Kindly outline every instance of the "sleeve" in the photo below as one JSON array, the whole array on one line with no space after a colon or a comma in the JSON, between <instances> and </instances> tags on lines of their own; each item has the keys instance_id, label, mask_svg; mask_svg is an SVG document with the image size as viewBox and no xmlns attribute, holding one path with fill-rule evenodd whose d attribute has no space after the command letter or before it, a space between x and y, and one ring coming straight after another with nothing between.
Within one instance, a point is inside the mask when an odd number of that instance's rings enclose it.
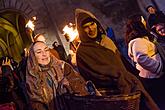
<instances>
[{"instance_id":1,"label":"sleeve","mask_svg":"<svg viewBox=\"0 0 165 110\"><path fill-rule=\"evenodd\" d=\"M135 63L136 62L145 69L152 72L153 73L157 73L157 72L161 65L160 64L161 61L154 59L150 56L147 54L149 53L147 43L142 40L137 40L132 46L132 50Z\"/></svg>"},{"instance_id":2,"label":"sleeve","mask_svg":"<svg viewBox=\"0 0 165 110\"><path fill-rule=\"evenodd\" d=\"M74 70L70 64L66 63L65 62L64 68L64 72L65 76L69 83L69 85L73 92L74 93L78 95L83 96L88 95L87 90L86 92L85 86L86 82L80 74Z\"/></svg>"},{"instance_id":3,"label":"sleeve","mask_svg":"<svg viewBox=\"0 0 165 110\"><path fill-rule=\"evenodd\" d=\"M26 84L27 92L31 102L36 102L45 103L46 101L45 96L44 98L43 88L40 84L39 86L38 80L39 79L35 78L28 73L26 75Z\"/></svg>"}]
</instances>

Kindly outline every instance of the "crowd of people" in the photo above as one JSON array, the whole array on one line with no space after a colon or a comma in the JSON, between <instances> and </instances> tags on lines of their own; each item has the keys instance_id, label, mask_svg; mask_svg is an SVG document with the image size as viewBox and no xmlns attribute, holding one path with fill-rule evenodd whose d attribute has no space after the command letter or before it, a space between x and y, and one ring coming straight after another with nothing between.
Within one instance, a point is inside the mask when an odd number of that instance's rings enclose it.
<instances>
[{"instance_id":1,"label":"crowd of people","mask_svg":"<svg viewBox=\"0 0 165 110\"><path fill-rule=\"evenodd\" d=\"M60 96L67 93L77 96L85 96L89 95L104 96L124 94L129 94L140 91L141 95L140 106L140 110L161 110L165 109L164 96L165 89L163 87L163 80L165 83L164 63L156 45L158 42L165 50L165 16L161 11L157 11L153 6L149 6L145 9L150 13L148 20L144 20L143 16L138 14L132 15L127 19L125 39L128 46L128 55L133 63L130 63L120 52L113 40L108 37L106 31L96 17L88 11L81 9L75 9L75 21L77 29L79 33L80 43L76 50L76 57L74 67L71 61L68 61L65 51L63 47L57 46L57 41L53 45L54 49L51 49L47 46L45 38L43 34L38 34L34 37L34 41L29 48L27 53L23 53L23 58L21 62L17 63L10 57L2 57L0 60L0 102L1 104L13 102L17 110L65 110L65 107Z\"/></svg>"}]
</instances>

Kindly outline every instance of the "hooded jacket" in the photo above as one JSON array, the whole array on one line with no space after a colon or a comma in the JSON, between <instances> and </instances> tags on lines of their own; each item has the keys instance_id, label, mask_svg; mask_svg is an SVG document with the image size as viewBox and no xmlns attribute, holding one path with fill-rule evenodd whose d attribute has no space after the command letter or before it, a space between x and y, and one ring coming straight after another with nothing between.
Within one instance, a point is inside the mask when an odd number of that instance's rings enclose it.
<instances>
[{"instance_id":1,"label":"hooded jacket","mask_svg":"<svg viewBox=\"0 0 165 110\"><path fill-rule=\"evenodd\" d=\"M30 49L30 50L27 61L26 76L26 81L28 96L29 96L32 107L35 110L60 110L65 107L59 100L60 100L60 98L56 96L58 96L66 92L66 88L67 89L69 93L77 93L77 95L82 95L80 96L88 95L88 93L85 89L85 83L86 83L82 77L75 71L73 69L69 64L63 61L59 60L53 55L51 53L50 58L50 63L47 65L42 65L38 64L37 60L34 53L34 48L33 50L34 43L33 43Z\"/></svg>"},{"instance_id":2,"label":"hooded jacket","mask_svg":"<svg viewBox=\"0 0 165 110\"><path fill-rule=\"evenodd\" d=\"M140 81L133 75L127 71L121 60L120 54L118 50L112 41L113 40L108 39L105 33L103 28L99 22L94 15L89 12L86 11L81 9L77 9L75 12L77 30L78 30L81 42L77 50L76 61L77 59L77 65L81 75L87 80L92 80L93 82L96 86L96 88L107 88L111 90L112 89L118 89L120 94L127 94L140 90L145 97L144 99L145 99L147 107L151 110L158 110L158 106L154 103L152 99L144 89ZM99 28L97 29L102 32L101 39L99 43L96 42L96 39L90 39L87 34L83 31L82 24L82 23L85 19L91 17L97 21L96 23ZM100 36L96 36L99 37L101 37Z\"/></svg>"}]
</instances>

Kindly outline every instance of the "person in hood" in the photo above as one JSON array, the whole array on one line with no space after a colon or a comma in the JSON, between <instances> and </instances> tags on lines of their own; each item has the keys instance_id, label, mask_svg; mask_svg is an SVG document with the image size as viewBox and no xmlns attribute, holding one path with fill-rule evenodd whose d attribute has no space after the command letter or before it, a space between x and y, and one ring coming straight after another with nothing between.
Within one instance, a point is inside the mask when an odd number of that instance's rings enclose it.
<instances>
[{"instance_id":1,"label":"person in hood","mask_svg":"<svg viewBox=\"0 0 165 110\"><path fill-rule=\"evenodd\" d=\"M90 80L94 83L96 87L102 94L102 95L117 94L128 94L137 91L141 91L145 106L142 107L142 109L147 107L151 110L159 110L159 109L150 96L145 90L143 86L139 80L132 74L127 71L121 59L120 54L118 50L112 40L107 37L105 31L99 22L93 14L87 11L80 9L76 9L75 13L77 30L78 30L81 42L78 48L77 47L76 59L78 68L80 73L86 80ZM107 91L110 93L104 93L101 91Z\"/></svg>"},{"instance_id":2,"label":"person in hood","mask_svg":"<svg viewBox=\"0 0 165 110\"><path fill-rule=\"evenodd\" d=\"M75 71L73 69L69 64L63 61L59 60L53 55L51 54L49 49L47 45L43 42L41 41L37 41L32 44L30 48L29 53L27 60L26 77L26 81L28 96L29 96L31 105L33 110L60 110L66 106L61 105L63 104L59 101L60 99L56 97L67 92L67 91L72 94L81 95L81 96L88 95L88 93L85 89L85 85L86 83L82 77Z\"/></svg>"}]
</instances>

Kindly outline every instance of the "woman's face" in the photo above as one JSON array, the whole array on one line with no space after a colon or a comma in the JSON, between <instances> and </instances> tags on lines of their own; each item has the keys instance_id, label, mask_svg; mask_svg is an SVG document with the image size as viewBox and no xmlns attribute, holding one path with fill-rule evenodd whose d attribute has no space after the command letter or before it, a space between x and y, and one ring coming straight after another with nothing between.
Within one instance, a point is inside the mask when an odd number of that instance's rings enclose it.
<instances>
[{"instance_id":1,"label":"woman's face","mask_svg":"<svg viewBox=\"0 0 165 110\"><path fill-rule=\"evenodd\" d=\"M34 50L35 56L39 64L45 65L49 64L50 60L50 54L49 47L45 44L41 42L37 42L34 46L33 48Z\"/></svg>"}]
</instances>

